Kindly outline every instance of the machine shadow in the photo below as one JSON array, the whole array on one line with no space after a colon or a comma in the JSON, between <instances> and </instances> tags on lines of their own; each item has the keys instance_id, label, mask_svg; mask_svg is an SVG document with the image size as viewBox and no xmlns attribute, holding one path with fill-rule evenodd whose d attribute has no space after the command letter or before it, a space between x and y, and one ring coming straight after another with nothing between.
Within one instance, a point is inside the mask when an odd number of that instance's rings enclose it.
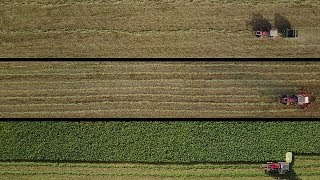
<instances>
[{"instance_id":1,"label":"machine shadow","mask_svg":"<svg viewBox=\"0 0 320 180\"><path fill-rule=\"evenodd\" d=\"M291 29L291 23L283 16L278 13L277 12L274 16L275 24L275 28L276 28L281 31L285 30L286 29Z\"/></svg>"},{"instance_id":2,"label":"machine shadow","mask_svg":"<svg viewBox=\"0 0 320 180\"><path fill-rule=\"evenodd\" d=\"M250 27L251 27L252 31L256 31L260 30L265 31L270 30L272 26L270 22L266 19L259 13L253 13L250 21L246 22L246 25Z\"/></svg>"},{"instance_id":3,"label":"machine shadow","mask_svg":"<svg viewBox=\"0 0 320 180\"><path fill-rule=\"evenodd\" d=\"M291 23L283 16L278 13L276 13L275 15L274 13L275 28L277 28L280 34L282 34L283 37L284 35L284 31L287 29L291 29L292 27L291 28Z\"/></svg>"}]
</instances>

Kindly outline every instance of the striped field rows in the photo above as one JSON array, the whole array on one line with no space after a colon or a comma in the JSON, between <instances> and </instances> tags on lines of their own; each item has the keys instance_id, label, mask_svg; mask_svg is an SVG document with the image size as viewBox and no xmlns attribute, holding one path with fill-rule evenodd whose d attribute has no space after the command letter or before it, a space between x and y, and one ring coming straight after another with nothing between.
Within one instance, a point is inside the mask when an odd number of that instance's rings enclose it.
<instances>
[{"instance_id":1,"label":"striped field rows","mask_svg":"<svg viewBox=\"0 0 320 180\"><path fill-rule=\"evenodd\" d=\"M75 163L31 162L0 162L0 177L3 178L7 177L14 178L26 178L32 175L33 178L47 178L51 179L58 178L74 177L80 179L85 178L94 179L109 178L113 179L120 178L132 179L139 178L157 179L158 178L177 178L181 179L216 178L222 179L243 178L251 179L252 178L267 179L271 178L260 168L258 163L250 164L252 163L245 164L241 163L235 164L192 164L188 165L176 164L152 164L130 163ZM300 159L298 155L295 165L293 167L296 177L307 179L315 179L320 175L319 172L320 165L318 160L306 159Z\"/></svg>"},{"instance_id":2,"label":"striped field rows","mask_svg":"<svg viewBox=\"0 0 320 180\"><path fill-rule=\"evenodd\" d=\"M0 62L0 82L2 86L0 90L0 117L12 116L41 117L50 115L67 117L74 116L101 116L130 117L134 116L175 117L184 114L193 116L202 114L206 117L231 117L235 116L252 117L267 115L274 116L291 116L312 117L320 115L319 109L301 113L297 107L285 106L278 102L279 96L285 93L293 94L298 92L301 87L305 86L315 93L319 92L320 82L320 63L314 62L128 62L81 62Z\"/></svg>"}]
</instances>

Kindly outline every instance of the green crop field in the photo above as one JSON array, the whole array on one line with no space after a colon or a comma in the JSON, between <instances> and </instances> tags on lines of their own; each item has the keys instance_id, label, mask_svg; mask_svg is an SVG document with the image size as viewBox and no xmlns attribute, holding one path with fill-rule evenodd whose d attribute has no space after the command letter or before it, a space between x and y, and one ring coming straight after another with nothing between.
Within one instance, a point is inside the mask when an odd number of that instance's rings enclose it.
<instances>
[{"instance_id":1,"label":"green crop field","mask_svg":"<svg viewBox=\"0 0 320 180\"><path fill-rule=\"evenodd\" d=\"M0 122L0 160L36 160L59 161L96 161L119 162L147 162L151 163L158 162L183 163L200 162L235 162L239 161L252 162L258 162L272 160L282 160L287 151L291 151L295 153L311 154L315 154L319 153L320 145L320 122L212 122L108 122L57 122L53 121L33 122Z\"/></svg>"},{"instance_id":2,"label":"green crop field","mask_svg":"<svg viewBox=\"0 0 320 180\"><path fill-rule=\"evenodd\" d=\"M73 0L0 0L0 57L319 57L320 41L320 15L320 2L315 0L188 0ZM295 39L289 39L280 37L275 39L255 38L254 29L267 25L269 27L287 27L299 29L299 37Z\"/></svg>"},{"instance_id":3,"label":"green crop field","mask_svg":"<svg viewBox=\"0 0 320 180\"><path fill-rule=\"evenodd\" d=\"M320 147L319 134L320 123L307 121L303 122L217 122L212 121L204 122L145 122L64 122L58 121L24 122L14 121L16 122L0 122L0 179L7 179L132 179L241 179L272 179L260 168L260 164L270 161L284 161L286 151L292 151L294 156L293 172L289 175L305 179L318 179L320 174L320 160L319 151Z\"/></svg>"},{"instance_id":4,"label":"green crop field","mask_svg":"<svg viewBox=\"0 0 320 180\"><path fill-rule=\"evenodd\" d=\"M320 63L315 61L305 62L224 62L199 62L195 61L189 62L99 62L34 62L0 62L0 117L106 117L207 117L211 118L230 117L320 117L317 98L306 111L294 106L287 106L279 103L279 97L283 94L294 94L299 93L301 86L306 87L309 92L318 95L320 90Z\"/></svg>"}]
</instances>

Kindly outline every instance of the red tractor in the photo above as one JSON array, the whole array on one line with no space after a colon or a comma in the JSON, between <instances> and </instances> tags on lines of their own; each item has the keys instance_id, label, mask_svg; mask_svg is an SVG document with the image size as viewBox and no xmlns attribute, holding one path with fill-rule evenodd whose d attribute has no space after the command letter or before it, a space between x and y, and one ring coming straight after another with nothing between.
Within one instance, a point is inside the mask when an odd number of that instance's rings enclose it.
<instances>
[{"instance_id":1,"label":"red tractor","mask_svg":"<svg viewBox=\"0 0 320 180\"><path fill-rule=\"evenodd\" d=\"M292 163L292 152L287 152L286 155L286 161L284 162L267 162L267 164L262 164L261 167L264 168L266 173L276 175L288 175L286 174L290 173L290 163Z\"/></svg>"},{"instance_id":2,"label":"red tractor","mask_svg":"<svg viewBox=\"0 0 320 180\"><path fill-rule=\"evenodd\" d=\"M273 38L278 36L278 30L274 28L273 29L265 30L261 30L255 31L255 35L258 37L266 37Z\"/></svg>"},{"instance_id":3,"label":"red tractor","mask_svg":"<svg viewBox=\"0 0 320 180\"><path fill-rule=\"evenodd\" d=\"M313 93L309 94L306 90L305 88L302 88L300 93L295 95L282 95L280 99L280 103L285 104L283 105L288 105L292 104L297 105L302 108L305 109L310 105L311 101L314 101L315 99L315 95Z\"/></svg>"},{"instance_id":4,"label":"red tractor","mask_svg":"<svg viewBox=\"0 0 320 180\"><path fill-rule=\"evenodd\" d=\"M290 172L290 167L289 163L285 162L276 162L278 163L270 162L266 162L268 163L261 166L261 167L265 168L265 171L270 174L286 175L287 174Z\"/></svg>"}]
</instances>

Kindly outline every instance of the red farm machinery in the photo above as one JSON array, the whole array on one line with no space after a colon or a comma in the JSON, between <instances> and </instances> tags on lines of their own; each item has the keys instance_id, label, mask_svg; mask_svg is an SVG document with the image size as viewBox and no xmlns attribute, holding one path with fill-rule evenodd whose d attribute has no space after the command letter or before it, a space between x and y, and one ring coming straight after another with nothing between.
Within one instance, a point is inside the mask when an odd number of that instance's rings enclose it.
<instances>
[{"instance_id":1,"label":"red farm machinery","mask_svg":"<svg viewBox=\"0 0 320 180\"><path fill-rule=\"evenodd\" d=\"M276 175L285 175L289 174L291 170L290 165L291 162L292 164L292 152L287 152L286 154L286 158L284 162L267 162L266 164L262 164L261 167L262 168L264 168L265 172L269 174Z\"/></svg>"},{"instance_id":2,"label":"red farm machinery","mask_svg":"<svg viewBox=\"0 0 320 180\"><path fill-rule=\"evenodd\" d=\"M255 31L255 35L258 37L266 37L273 38L277 37L279 33L278 34L278 29L274 28L273 28L269 30L261 30ZM298 30L294 29L287 29L282 32L283 36L283 37L288 38L294 38L298 37Z\"/></svg>"},{"instance_id":3,"label":"red farm machinery","mask_svg":"<svg viewBox=\"0 0 320 180\"><path fill-rule=\"evenodd\" d=\"M306 109L313 101L314 103L316 98L314 93L308 93L306 89L306 88L303 87L300 91L300 93L292 95L291 93L290 95L288 94L282 95L280 98L280 103L284 104L285 105L296 105L301 108L304 109Z\"/></svg>"}]
</instances>

